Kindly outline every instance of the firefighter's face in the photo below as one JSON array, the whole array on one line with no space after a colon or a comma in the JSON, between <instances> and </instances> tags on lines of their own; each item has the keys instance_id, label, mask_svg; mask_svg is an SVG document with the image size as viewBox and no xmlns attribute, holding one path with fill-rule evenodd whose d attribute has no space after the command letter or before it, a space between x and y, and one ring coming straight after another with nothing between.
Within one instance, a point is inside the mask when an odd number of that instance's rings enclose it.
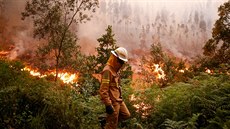
<instances>
[{"instance_id":1,"label":"firefighter's face","mask_svg":"<svg viewBox=\"0 0 230 129\"><path fill-rule=\"evenodd\" d=\"M114 68L115 70L116 71L117 71L122 68L122 67L124 63L125 62L119 59L119 58L112 54L111 55L107 63L108 64Z\"/></svg>"},{"instance_id":2,"label":"firefighter's face","mask_svg":"<svg viewBox=\"0 0 230 129\"><path fill-rule=\"evenodd\" d=\"M123 68L121 67L123 66L125 62L117 57L116 59L117 61L115 62L117 62L116 66L118 70Z\"/></svg>"},{"instance_id":3,"label":"firefighter's face","mask_svg":"<svg viewBox=\"0 0 230 129\"><path fill-rule=\"evenodd\" d=\"M118 58L117 57L118 63L120 63L122 66L125 62L124 61Z\"/></svg>"}]
</instances>

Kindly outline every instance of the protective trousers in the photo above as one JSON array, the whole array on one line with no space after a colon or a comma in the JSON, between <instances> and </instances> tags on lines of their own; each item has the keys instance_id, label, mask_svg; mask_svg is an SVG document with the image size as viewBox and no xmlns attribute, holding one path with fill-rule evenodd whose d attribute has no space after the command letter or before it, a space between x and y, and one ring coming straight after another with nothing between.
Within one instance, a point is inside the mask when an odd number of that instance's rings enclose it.
<instances>
[{"instance_id":1,"label":"protective trousers","mask_svg":"<svg viewBox=\"0 0 230 129\"><path fill-rule=\"evenodd\" d=\"M130 113L124 102L123 101L121 102L114 102L112 103L114 110L113 114L107 114L106 123L105 129L116 129L118 124L118 121L120 121L128 119L130 117Z\"/></svg>"}]
</instances>

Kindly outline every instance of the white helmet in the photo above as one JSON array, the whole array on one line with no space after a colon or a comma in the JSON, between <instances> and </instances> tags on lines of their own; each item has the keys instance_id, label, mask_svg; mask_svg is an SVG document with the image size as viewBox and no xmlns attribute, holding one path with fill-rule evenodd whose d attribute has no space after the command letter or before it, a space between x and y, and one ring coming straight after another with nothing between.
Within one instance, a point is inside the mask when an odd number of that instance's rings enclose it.
<instances>
[{"instance_id":1,"label":"white helmet","mask_svg":"<svg viewBox=\"0 0 230 129\"><path fill-rule=\"evenodd\" d=\"M120 48L115 49L117 50L111 51L111 53L120 59L126 62L128 61L127 57L128 59L128 53L126 49L122 47L118 47Z\"/></svg>"}]
</instances>

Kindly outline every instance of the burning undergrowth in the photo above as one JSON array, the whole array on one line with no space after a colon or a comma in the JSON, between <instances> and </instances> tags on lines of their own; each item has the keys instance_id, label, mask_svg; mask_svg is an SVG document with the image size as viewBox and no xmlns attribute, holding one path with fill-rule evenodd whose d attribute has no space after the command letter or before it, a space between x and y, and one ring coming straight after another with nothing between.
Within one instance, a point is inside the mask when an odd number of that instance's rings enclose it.
<instances>
[{"instance_id":1,"label":"burning undergrowth","mask_svg":"<svg viewBox=\"0 0 230 129\"><path fill-rule=\"evenodd\" d=\"M59 71L58 76L60 79L61 80L65 83L70 84L68 83L72 84L77 83L79 75L78 74L80 73L72 73L63 71ZM56 75L55 70L50 70L42 74L41 75L41 71L40 73L39 70L34 69L27 66L21 70L24 71L29 71L32 76L36 76L40 78L46 77L49 76L54 76Z\"/></svg>"},{"instance_id":2,"label":"burning undergrowth","mask_svg":"<svg viewBox=\"0 0 230 129\"><path fill-rule=\"evenodd\" d=\"M36 61L32 51L27 51L23 54L17 57L17 59L15 59L16 57L13 58L12 56L12 52L14 52L14 46L10 46L12 47L8 50L10 51L0 51L0 57L1 59L12 60L12 59L19 60L23 62L24 62L25 67L20 70L24 71L28 71L30 74L30 75L41 78L48 77L53 81L56 74L56 73L55 69L47 69L43 70L36 67L35 68L35 63L32 62L35 61ZM58 78L64 83L71 84L76 84L78 80L79 76L79 72L75 72L68 70L60 70L58 74Z\"/></svg>"}]
</instances>

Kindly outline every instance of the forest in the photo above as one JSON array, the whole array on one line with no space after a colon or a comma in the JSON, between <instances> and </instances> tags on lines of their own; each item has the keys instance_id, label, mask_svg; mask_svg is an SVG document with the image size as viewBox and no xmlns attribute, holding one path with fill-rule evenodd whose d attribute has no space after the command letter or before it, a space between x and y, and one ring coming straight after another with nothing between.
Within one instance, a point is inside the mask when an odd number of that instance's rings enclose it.
<instances>
[{"instance_id":1,"label":"forest","mask_svg":"<svg viewBox=\"0 0 230 129\"><path fill-rule=\"evenodd\" d=\"M11 60L7 57L6 47L0 44L0 129L101 129L100 118L105 115L105 107L101 100L98 92L100 85L100 73L108 60L111 50L118 48L112 26L110 25L105 29L105 33L96 39L99 44L95 49L97 54L91 55L85 55L80 51L81 47L78 43L78 37L73 30L77 29L78 24L89 21L100 4L98 0L32 0L27 2L24 12L22 12L22 20L32 19L34 28L33 33L33 38L39 39L42 43L37 47L35 55L27 53L18 57L17 59ZM128 62L121 71L122 81L121 79L123 97L131 114L131 118L126 121L124 127L119 123L119 129L230 129L230 25L230 1L227 1L218 8L218 17L212 30L212 37L207 41L203 47L203 54L195 59L191 62L177 58L163 50L161 42L152 42L148 55L139 58L141 70L137 73L132 70L132 66ZM67 78L61 78L62 75Z\"/></svg>"}]
</instances>

